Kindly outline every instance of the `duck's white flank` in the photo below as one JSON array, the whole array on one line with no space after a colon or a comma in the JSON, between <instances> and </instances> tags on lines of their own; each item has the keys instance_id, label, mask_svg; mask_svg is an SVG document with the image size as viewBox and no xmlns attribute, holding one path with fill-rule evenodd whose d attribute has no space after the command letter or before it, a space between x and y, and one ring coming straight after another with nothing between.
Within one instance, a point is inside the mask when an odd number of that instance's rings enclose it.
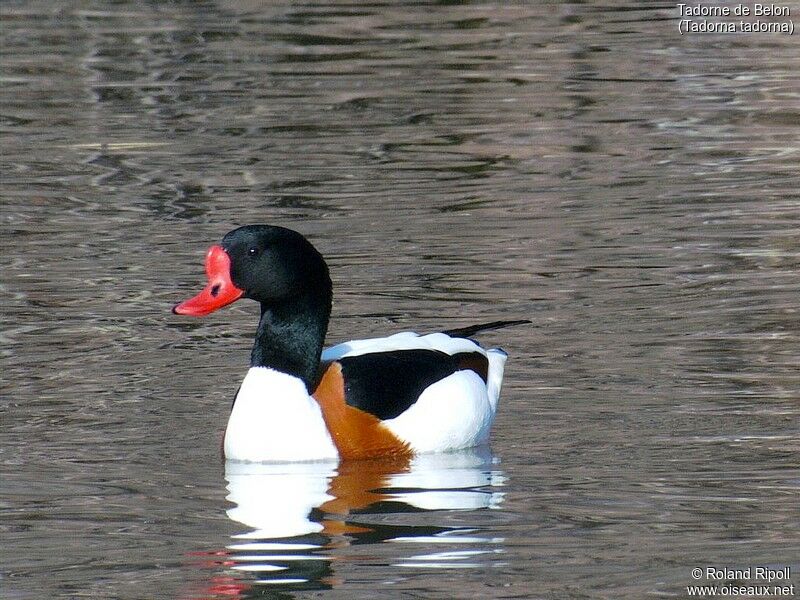
<instances>
[{"instance_id":1,"label":"duck's white flank","mask_svg":"<svg viewBox=\"0 0 800 600\"><path fill-rule=\"evenodd\" d=\"M398 437L407 442L415 453L440 452L477 446L486 443L495 412L489 399L486 385L478 374L470 370L463 370L452 374L426 388L415 403L399 416L383 421L384 425Z\"/></svg>"},{"instance_id":2,"label":"duck's white flank","mask_svg":"<svg viewBox=\"0 0 800 600\"><path fill-rule=\"evenodd\" d=\"M264 367L252 367L248 372L239 390L229 419L224 442L224 450L227 460L260 462L277 461L304 461L338 459L338 453L324 422L319 405L309 394L299 378Z\"/></svg>"},{"instance_id":3,"label":"duck's white flank","mask_svg":"<svg viewBox=\"0 0 800 600\"><path fill-rule=\"evenodd\" d=\"M507 354L499 349L484 350L479 348L481 352L486 354L489 362L488 378L486 383L472 370L459 371L437 382L426 389L414 405L396 418L384 421L384 425L401 439L407 442L416 453L439 452L467 448L484 444L488 441L490 431L496 412ZM455 338L447 338L457 342L462 340Z\"/></svg>"}]
</instances>

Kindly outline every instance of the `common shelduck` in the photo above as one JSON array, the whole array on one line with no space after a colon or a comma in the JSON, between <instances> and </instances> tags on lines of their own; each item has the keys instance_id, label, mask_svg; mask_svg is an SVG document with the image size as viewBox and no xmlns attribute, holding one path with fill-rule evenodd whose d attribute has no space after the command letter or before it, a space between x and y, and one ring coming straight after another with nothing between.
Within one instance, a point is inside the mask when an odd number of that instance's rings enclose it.
<instances>
[{"instance_id":1,"label":"common shelduck","mask_svg":"<svg viewBox=\"0 0 800 600\"><path fill-rule=\"evenodd\" d=\"M224 436L223 450L227 460L259 462L373 458L392 456L405 459L419 453L440 452L477 446L486 443L496 410L507 355L502 349L484 349L466 337L482 329L528 321L506 321L423 336L409 331L386 337L345 342L323 350L332 302L332 284L325 260L309 241L299 233L281 226L249 225L232 230L206 252L205 267L208 283L198 295L173 307L174 313L201 317L244 297L261 303L261 315L252 352L250 369L237 392Z\"/></svg>"}]
</instances>

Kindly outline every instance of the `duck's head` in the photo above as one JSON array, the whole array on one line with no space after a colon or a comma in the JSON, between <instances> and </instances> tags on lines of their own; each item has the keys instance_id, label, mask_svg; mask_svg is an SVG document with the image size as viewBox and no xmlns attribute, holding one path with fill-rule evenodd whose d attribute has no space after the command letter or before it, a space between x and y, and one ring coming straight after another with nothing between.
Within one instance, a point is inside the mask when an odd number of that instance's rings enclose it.
<instances>
[{"instance_id":1,"label":"duck's head","mask_svg":"<svg viewBox=\"0 0 800 600\"><path fill-rule=\"evenodd\" d=\"M213 245L206 254L205 267L208 283L198 295L175 306L173 312L180 315L201 316L206 315L241 298L249 298L260 302L265 309L308 297L315 298L330 306L331 283L327 267L320 253L300 234L287 228L265 225L248 225L236 229L225 235L220 245Z\"/></svg>"}]
</instances>

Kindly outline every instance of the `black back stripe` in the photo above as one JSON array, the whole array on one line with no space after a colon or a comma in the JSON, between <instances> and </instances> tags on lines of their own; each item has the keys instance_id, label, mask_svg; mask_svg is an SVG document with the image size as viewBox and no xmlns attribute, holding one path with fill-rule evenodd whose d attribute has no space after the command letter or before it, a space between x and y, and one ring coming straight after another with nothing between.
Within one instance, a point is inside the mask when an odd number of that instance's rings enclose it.
<instances>
[{"instance_id":1,"label":"black back stripe","mask_svg":"<svg viewBox=\"0 0 800 600\"><path fill-rule=\"evenodd\" d=\"M485 380L489 362L482 354L475 352L464 352L452 356L438 350L414 349L364 354L340 359L345 390L345 400L347 404L373 415L382 420L390 419L398 416L412 406L427 387L459 370L468 369L475 371Z\"/></svg>"}]
</instances>

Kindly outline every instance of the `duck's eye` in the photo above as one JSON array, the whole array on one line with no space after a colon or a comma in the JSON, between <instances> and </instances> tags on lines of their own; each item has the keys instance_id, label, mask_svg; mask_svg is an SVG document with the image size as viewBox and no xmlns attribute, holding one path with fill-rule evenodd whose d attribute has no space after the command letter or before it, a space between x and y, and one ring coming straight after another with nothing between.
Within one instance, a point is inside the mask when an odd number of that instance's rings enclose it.
<instances>
[{"instance_id":1,"label":"duck's eye","mask_svg":"<svg viewBox=\"0 0 800 600\"><path fill-rule=\"evenodd\" d=\"M248 254L250 257L254 257L258 255L259 251L257 247L252 247L248 249Z\"/></svg>"}]
</instances>

